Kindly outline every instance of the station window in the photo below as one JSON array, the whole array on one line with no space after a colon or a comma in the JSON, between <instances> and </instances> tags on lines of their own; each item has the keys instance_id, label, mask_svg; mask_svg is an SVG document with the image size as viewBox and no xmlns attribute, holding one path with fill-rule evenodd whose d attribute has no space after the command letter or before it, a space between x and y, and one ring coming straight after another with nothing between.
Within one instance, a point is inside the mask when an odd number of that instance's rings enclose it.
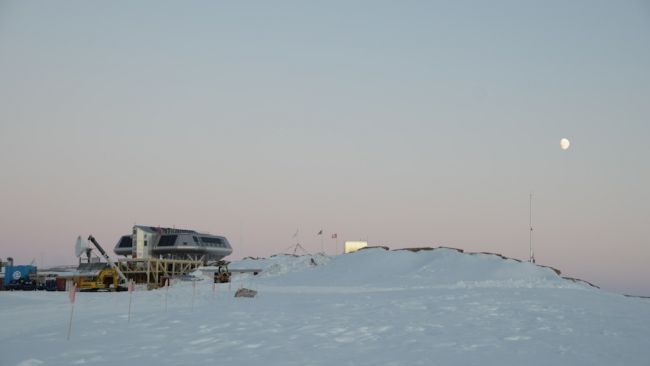
<instances>
[{"instance_id":1,"label":"station window","mask_svg":"<svg viewBox=\"0 0 650 366\"><path fill-rule=\"evenodd\" d=\"M162 237L161 235L159 242L158 241L158 246L174 246L175 243L177 239L177 235L163 235Z\"/></svg>"},{"instance_id":2,"label":"station window","mask_svg":"<svg viewBox=\"0 0 650 366\"><path fill-rule=\"evenodd\" d=\"M128 248L132 247L132 240L131 236L123 236L120 241L118 247L121 248Z\"/></svg>"},{"instance_id":3,"label":"station window","mask_svg":"<svg viewBox=\"0 0 650 366\"><path fill-rule=\"evenodd\" d=\"M205 243L208 243L217 244L217 246L223 242L221 238L205 237L201 237L201 241Z\"/></svg>"}]
</instances>

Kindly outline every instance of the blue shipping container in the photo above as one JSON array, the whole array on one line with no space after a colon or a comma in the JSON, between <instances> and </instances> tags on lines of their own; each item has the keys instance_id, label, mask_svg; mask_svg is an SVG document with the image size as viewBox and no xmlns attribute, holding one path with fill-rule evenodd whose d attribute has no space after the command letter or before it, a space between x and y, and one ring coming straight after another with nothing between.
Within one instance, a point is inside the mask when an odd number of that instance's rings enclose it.
<instances>
[{"instance_id":1,"label":"blue shipping container","mask_svg":"<svg viewBox=\"0 0 650 366\"><path fill-rule=\"evenodd\" d=\"M16 266L9 266L5 267L5 272L4 283L5 288L12 280L21 280L21 279L25 281L29 280L29 275L31 274L36 275L37 271L37 267L30 265L20 265Z\"/></svg>"}]
</instances>

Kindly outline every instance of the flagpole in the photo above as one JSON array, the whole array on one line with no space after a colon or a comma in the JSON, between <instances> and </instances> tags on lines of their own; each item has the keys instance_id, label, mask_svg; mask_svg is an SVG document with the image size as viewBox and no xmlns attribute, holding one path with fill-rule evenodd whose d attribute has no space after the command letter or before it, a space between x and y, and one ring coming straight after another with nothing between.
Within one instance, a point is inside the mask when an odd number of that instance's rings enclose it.
<instances>
[{"instance_id":1,"label":"flagpole","mask_svg":"<svg viewBox=\"0 0 650 366\"><path fill-rule=\"evenodd\" d=\"M74 303L72 303L71 308L69 323L68 331L67 336L67 340L70 340L71 333L72 321L74 309Z\"/></svg>"},{"instance_id":2,"label":"flagpole","mask_svg":"<svg viewBox=\"0 0 650 366\"><path fill-rule=\"evenodd\" d=\"M131 312L132 300L132 294L130 294L129 297L130 301L129 299L129 303L128 318L127 323L130 323Z\"/></svg>"},{"instance_id":3,"label":"flagpole","mask_svg":"<svg viewBox=\"0 0 650 366\"><path fill-rule=\"evenodd\" d=\"M534 263L535 263L534 251L533 246L533 236L532 215L532 205L533 193L531 192L529 196L529 248L530 252L529 257L529 262Z\"/></svg>"}]
</instances>

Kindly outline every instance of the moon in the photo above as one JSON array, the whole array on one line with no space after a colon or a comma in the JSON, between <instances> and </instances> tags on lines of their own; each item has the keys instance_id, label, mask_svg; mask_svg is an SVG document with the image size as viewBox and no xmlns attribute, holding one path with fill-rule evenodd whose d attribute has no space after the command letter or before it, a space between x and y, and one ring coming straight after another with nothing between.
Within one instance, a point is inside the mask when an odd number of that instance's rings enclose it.
<instances>
[{"instance_id":1,"label":"moon","mask_svg":"<svg viewBox=\"0 0 650 366\"><path fill-rule=\"evenodd\" d=\"M570 141L566 138L562 138L560 141L560 146L562 150L566 150L569 149L570 145Z\"/></svg>"}]
</instances>

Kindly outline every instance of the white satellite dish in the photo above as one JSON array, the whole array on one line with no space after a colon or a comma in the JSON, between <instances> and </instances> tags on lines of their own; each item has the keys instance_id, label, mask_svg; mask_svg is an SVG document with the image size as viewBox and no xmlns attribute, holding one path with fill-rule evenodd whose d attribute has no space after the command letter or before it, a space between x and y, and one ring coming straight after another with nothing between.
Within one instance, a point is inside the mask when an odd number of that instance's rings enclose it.
<instances>
[{"instance_id":1,"label":"white satellite dish","mask_svg":"<svg viewBox=\"0 0 650 366\"><path fill-rule=\"evenodd\" d=\"M80 257L86 250L88 247L86 243L82 240L81 236L78 236L75 246L75 255L76 257Z\"/></svg>"}]
</instances>

